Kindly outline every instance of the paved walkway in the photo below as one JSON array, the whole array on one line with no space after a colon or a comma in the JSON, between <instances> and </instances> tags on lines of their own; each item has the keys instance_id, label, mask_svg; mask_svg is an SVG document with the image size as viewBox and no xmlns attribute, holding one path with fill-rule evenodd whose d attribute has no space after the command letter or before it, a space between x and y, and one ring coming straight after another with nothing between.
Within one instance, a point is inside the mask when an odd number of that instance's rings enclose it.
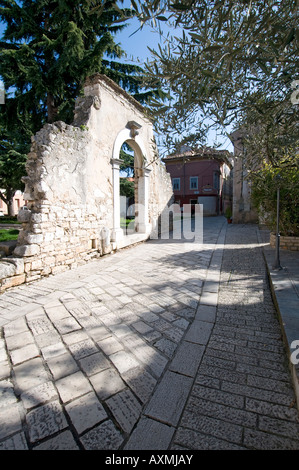
<instances>
[{"instance_id":1,"label":"paved walkway","mask_svg":"<svg viewBox=\"0 0 299 470\"><path fill-rule=\"evenodd\" d=\"M62 274L8 291L0 296L0 449L64 449L147 450L256 449L299 449L298 413L281 328L271 295L259 232L256 226L228 225L222 217L204 219L204 244L201 251L194 250L194 245L171 240L152 241L126 249Z\"/></svg>"}]
</instances>

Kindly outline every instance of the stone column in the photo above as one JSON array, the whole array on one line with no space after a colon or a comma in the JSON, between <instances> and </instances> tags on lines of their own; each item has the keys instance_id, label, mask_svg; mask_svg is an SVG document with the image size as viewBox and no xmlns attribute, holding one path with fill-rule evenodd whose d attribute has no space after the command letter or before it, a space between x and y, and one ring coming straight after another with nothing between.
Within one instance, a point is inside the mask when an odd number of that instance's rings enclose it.
<instances>
[{"instance_id":1,"label":"stone column","mask_svg":"<svg viewBox=\"0 0 299 470\"><path fill-rule=\"evenodd\" d=\"M151 170L149 169L143 169L143 175L139 177L138 182L138 220L137 231L140 233L150 233L151 229L151 225L149 222L149 178Z\"/></svg>"},{"instance_id":2,"label":"stone column","mask_svg":"<svg viewBox=\"0 0 299 470\"><path fill-rule=\"evenodd\" d=\"M120 166L123 162L122 160L115 158L111 159L113 178L113 229L111 233L111 241L116 242L120 240L124 237L123 231L120 227L120 181L119 174Z\"/></svg>"}]
</instances>

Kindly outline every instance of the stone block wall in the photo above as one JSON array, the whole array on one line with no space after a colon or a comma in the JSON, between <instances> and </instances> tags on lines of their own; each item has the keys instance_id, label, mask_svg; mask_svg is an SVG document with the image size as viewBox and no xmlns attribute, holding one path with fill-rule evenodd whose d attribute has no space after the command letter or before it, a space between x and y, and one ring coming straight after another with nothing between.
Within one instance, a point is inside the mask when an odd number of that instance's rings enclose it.
<instances>
[{"instance_id":1,"label":"stone block wall","mask_svg":"<svg viewBox=\"0 0 299 470\"><path fill-rule=\"evenodd\" d=\"M24 283L26 280L25 267L23 259L17 258L7 257L9 258L2 258L0 264L0 293L9 288L17 286Z\"/></svg>"},{"instance_id":2,"label":"stone block wall","mask_svg":"<svg viewBox=\"0 0 299 470\"><path fill-rule=\"evenodd\" d=\"M291 236L280 236L280 240L279 245L281 249L286 250L295 251L299 251L299 237ZM273 248L277 247L276 246L276 234L271 232L270 237L270 246Z\"/></svg>"},{"instance_id":3,"label":"stone block wall","mask_svg":"<svg viewBox=\"0 0 299 470\"><path fill-rule=\"evenodd\" d=\"M18 240L18 245L14 251L14 255L23 258L25 267L26 280L30 281L44 275L61 271L70 265L75 266L78 262L88 260L94 255L101 255L104 251L101 242L101 229L111 226L112 216L112 182L105 179L96 193L94 186L89 186L89 176L92 153L88 131L80 127L68 126L62 122L53 124L47 125L34 136L26 167L28 176L24 178L26 184L25 197L28 201L28 211L21 211L22 230Z\"/></svg>"}]
</instances>

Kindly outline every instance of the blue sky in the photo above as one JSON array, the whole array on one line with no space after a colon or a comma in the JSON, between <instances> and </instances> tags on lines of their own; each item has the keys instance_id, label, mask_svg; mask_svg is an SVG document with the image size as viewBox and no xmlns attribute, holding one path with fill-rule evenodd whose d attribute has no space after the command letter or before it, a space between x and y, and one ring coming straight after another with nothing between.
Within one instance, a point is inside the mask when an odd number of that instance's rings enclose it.
<instances>
[{"instance_id":1,"label":"blue sky","mask_svg":"<svg viewBox=\"0 0 299 470\"><path fill-rule=\"evenodd\" d=\"M138 59L142 62L151 57L148 47L155 49L160 41L161 45L162 45L163 40L157 32L155 32L151 26L146 24L140 31L140 22L136 17L126 22L127 26L115 37L116 42L120 42L123 48L128 53L128 58L132 56L136 59ZM121 8L131 8L131 0L119 0L118 3ZM160 26L166 34L170 29L164 22L160 22Z\"/></svg>"},{"instance_id":2,"label":"blue sky","mask_svg":"<svg viewBox=\"0 0 299 470\"><path fill-rule=\"evenodd\" d=\"M118 44L119 42L127 55L127 60L134 59L141 65L149 58L149 60L152 56L148 48L157 49L160 42L161 46L164 46L163 36L161 39L160 35L149 26L144 26L142 30L138 30L139 26L138 20L134 18L122 32L118 33L115 39ZM228 150L233 152L233 147L230 141L221 136L217 136L217 142L223 144L218 148ZM215 132L211 131L208 141L208 145L213 146L214 140L216 136ZM166 36L168 30L172 33L174 31L164 27Z\"/></svg>"},{"instance_id":3,"label":"blue sky","mask_svg":"<svg viewBox=\"0 0 299 470\"><path fill-rule=\"evenodd\" d=\"M140 25L138 20L134 19L129 21L123 31L119 33L115 36L115 41L120 44L128 56L128 60L132 58L141 62L141 63L146 61L146 59L151 57L148 47L152 48L156 48L159 42L162 44L159 34L156 32L154 32L150 26L144 26L142 30L138 29Z\"/></svg>"}]
</instances>

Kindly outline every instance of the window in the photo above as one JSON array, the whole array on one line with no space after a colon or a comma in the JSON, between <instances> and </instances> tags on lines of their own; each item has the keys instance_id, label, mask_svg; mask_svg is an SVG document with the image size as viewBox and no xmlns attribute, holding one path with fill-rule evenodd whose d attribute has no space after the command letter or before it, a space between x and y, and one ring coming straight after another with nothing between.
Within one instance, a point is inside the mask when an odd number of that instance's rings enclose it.
<instances>
[{"instance_id":1,"label":"window","mask_svg":"<svg viewBox=\"0 0 299 470\"><path fill-rule=\"evenodd\" d=\"M180 178L173 178L172 181L173 186L173 190L180 190Z\"/></svg>"},{"instance_id":2,"label":"window","mask_svg":"<svg viewBox=\"0 0 299 470\"><path fill-rule=\"evenodd\" d=\"M198 188L198 177L190 177L190 189L195 190L199 189Z\"/></svg>"}]
</instances>

